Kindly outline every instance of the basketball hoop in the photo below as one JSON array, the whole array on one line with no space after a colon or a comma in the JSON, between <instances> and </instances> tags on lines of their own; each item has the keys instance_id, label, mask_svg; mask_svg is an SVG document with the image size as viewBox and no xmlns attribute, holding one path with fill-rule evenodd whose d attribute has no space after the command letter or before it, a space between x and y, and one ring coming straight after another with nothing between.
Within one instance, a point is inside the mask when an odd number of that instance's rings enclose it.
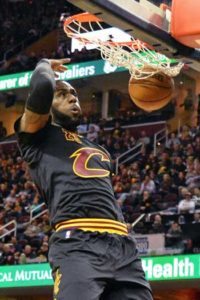
<instances>
[{"instance_id":1,"label":"basketball hoop","mask_svg":"<svg viewBox=\"0 0 200 300\"><path fill-rule=\"evenodd\" d=\"M93 44L101 53L102 58L111 64L119 67L123 67L128 69L132 77L136 79L143 79L152 76L156 73L162 72L167 75L173 77L179 74L183 64L174 59L169 59L164 55L157 52L152 47L141 41L130 36L129 40L121 42L109 41L110 40L104 41L97 35L94 37L88 34L99 30L103 30L102 20L96 16L86 12L68 17L64 23L64 30L68 37L77 39L78 40L85 45L89 44Z\"/></svg>"}]
</instances>

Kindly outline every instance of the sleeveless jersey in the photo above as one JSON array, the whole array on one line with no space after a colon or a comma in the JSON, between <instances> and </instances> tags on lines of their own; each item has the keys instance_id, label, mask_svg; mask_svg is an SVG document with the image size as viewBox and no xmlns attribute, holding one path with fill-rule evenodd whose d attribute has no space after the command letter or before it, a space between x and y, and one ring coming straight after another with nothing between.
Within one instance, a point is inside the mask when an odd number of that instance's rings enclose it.
<instances>
[{"instance_id":1,"label":"sleeveless jersey","mask_svg":"<svg viewBox=\"0 0 200 300\"><path fill-rule=\"evenodd\" d=\"M50 219L52 226L61 221L79 218L102 218L111 219L123 222L123 217L114 195L111 178L112 172L110 157L105 149L83 137L81 137L62 128L49 123L42 129L35 133L26 133L18 131L19 119L15 127L17 132L18 140L22 156L29 166L31 176L48 206L50 215Z\"/></svg>"}]
</instances>

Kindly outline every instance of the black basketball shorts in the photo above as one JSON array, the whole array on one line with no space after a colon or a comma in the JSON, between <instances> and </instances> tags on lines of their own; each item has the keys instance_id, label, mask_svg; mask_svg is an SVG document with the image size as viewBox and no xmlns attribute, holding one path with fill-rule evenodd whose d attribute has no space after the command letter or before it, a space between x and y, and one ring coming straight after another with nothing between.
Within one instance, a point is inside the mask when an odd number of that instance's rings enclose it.
<instances>
[{"instance_id":1,"label":"black basketball shorts","mask_svg":"<svg viewBox=\"0 0 200 300\"><path fill-rule=\"evenodd\" d=\"M86 232L79 230L62 230L53 234L50 240L49 261L51 266L54 279L54 300L153 300L150 287L145 278L140 259L138 257L135 241L133 237L114 234L93 232Z\"/></svg>"}]
</instances>

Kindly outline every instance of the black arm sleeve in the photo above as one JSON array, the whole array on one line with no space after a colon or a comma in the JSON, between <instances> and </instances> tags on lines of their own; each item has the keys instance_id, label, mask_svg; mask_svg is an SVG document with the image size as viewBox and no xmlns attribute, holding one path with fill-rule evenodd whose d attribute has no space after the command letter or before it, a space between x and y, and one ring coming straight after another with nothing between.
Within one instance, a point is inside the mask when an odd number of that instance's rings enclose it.
<instances>
[{"instance_id":1,"label":"black arm sleeve","mask_svg":"<svg viewBox=\"0 0 200 300\"><path fill-rule=\"evenodd\" d=\"M31 78L30 85L30 93L27 100L26 104L26 108L31 111L40 114L48 114L52 103L55 86L54 72L51 68L50 64L47 59L42 59L37 65L35 69Z\"/></svg>"}]
</instances>

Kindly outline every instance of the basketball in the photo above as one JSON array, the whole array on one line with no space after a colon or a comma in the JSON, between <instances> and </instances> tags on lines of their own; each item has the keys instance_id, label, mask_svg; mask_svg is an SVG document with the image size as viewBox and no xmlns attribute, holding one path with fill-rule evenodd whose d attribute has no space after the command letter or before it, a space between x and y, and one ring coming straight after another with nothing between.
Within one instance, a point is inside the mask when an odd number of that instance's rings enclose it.
<instances>
[{"instance_id":1,"label":"basketball","mask_svg":"<svg viewBox=\"0 0 200 300\"><path fill-rule=\"evenodd\" d=\"M172 97L174 89L174 80L170 77L166 75L163 73L158 73L156 74L155 74L151 77L144 79L137 79L131 78L129 82L129 93L132 100L138 107L148 112L149 112L163 108L166 104L168 104Z\"/></svg>"}]
</instances>

